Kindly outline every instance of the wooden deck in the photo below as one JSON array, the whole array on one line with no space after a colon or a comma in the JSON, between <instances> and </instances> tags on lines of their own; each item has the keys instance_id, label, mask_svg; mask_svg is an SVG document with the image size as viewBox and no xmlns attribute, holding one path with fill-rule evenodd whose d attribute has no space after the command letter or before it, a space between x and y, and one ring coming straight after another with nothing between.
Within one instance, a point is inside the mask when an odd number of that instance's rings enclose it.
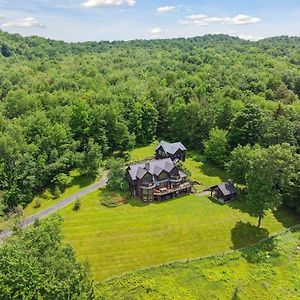
<instances>
[{"instance_id":1,"label":"wooden deck","mask_svg":"<svg viewBox=\"0 0 300 300\"><path fill-rule=\"evenodd\" d=\"M180 185L179 187L170 189L163 189L159 191L154 191L153 195L156 196L162 196L167 195L173 193L180 192L190 188L192 188L192 183L188 182L185 183Z\"/></svg>"}]
</instances>

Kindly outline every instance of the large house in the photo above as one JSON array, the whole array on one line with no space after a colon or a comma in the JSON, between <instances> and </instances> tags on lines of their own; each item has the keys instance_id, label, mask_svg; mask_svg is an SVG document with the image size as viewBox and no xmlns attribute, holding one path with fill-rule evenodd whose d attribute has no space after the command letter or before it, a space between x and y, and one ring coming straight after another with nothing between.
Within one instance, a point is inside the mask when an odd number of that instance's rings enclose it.
<instances>
[{"instance_id":1,"label":"large house","mask_svg":"<svg viewBox=\"0 0 300 300\"><path fill-rule=\"evenodd\" d=\"M171 143L165 141L161 141L157 147L155 149L155 158L158 159L171 158L172 161L175 161L180 160L185 161L186 154L186 150L187 150L183 144L181 142Z\"/></svg>"},{"instance_id":2,"label":"large house","mask_svg":"<svg viewBox=\"0 0 300 300\"><path fill-rule=\"evenodd\" d=\"M193 185L187 180L187 176L177 168L171 158L163 158L165 159L153 160L128 166L126 173L126 179L129 184L131 195L139 198L145 202L152 202L154 199L159 201L176 197L182 194L190 193Z\"/></svg>"}]
</instances>

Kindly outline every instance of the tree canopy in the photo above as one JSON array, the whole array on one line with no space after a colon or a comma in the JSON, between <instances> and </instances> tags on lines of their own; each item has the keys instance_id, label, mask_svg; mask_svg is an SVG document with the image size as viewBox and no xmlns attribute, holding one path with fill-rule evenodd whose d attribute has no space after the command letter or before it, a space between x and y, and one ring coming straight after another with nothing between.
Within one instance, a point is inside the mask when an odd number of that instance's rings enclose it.
<instances>
[{"instance_id":1,"label":"tree canopy","mask_svg":"<svg viewBox=\"0 0 300 300\"><path fill-rule=\"evenodd\" d=\"M89 273L87 267L81 264L76 261L75 254L71 246L62 244L61 226L62 220L59 216L53 216L44 221L35 223L35 225L25 231L21 231L13 240L0 247L0 299L7 299L88 299L93 299L93 285L89 278Z\"/></svg>"},{"instance_id":2,"label":"tree canopy","mask_svg":"<svg viewBox=\"0 0 300 300\"><path fill-rule=\"evenodd\" d=\"M35 37L25 37L0 31L0 179L1 201L6 211L14 211L19 204L23 206L30 202L35 194L52 184L54 190L61 187L62 179L66 179L70 170L78 168L84 174L95 176L102 160L115 153L122 154L136 145L149 144L156 138L183 142L188 148L203 151L213 128L217 127L228 132L229 151L238 146L259 144L266 147L280 143L291 143L299 152L300 134L300 113L299 88L300 84L299 55L300 39L283 37L250 42L223 35L211 35L186 39L156 40L147 41L66 43Z\"/></svg>"}]
</instances>

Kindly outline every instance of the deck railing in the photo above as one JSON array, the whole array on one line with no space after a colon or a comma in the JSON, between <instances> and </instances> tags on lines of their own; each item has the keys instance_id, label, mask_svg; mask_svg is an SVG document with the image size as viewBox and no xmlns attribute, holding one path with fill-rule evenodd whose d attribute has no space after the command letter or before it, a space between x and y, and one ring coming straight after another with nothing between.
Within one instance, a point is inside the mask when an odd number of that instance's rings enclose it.
<instances>
[{"instance_id":1,"label":"deck railing","mask_svg":"<svg viewBox=\"0 0 300 300\"><path fill-rule=\"evenodd\" d=\"M155 190L153 194L158 196L169 194L175 192L179 192L185 189L190 188L192 187L192 183L188 182L186 182L175 188L171 188L164 190Z\"/></svg>"}]
</instances>

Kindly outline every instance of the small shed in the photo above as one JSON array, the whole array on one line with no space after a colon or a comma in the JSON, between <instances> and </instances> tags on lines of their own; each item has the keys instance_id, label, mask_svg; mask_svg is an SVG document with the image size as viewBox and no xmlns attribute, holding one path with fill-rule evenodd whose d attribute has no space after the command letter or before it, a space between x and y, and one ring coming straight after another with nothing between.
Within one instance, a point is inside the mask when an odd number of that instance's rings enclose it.
<instances>
[{"instance_id":1,"label":"small shed","mask_svg":"<svg viewBox=\"0 0 300 300\"><path fill-rule=\"evenodd\" d=\"M233 180L229 180L225 183L213 186L208 189L211 193L211 197L212 197L222 203L226 203L234 199L237 195L237 191L234 185L234 184Z\"/></svg>"}]
</instances>

